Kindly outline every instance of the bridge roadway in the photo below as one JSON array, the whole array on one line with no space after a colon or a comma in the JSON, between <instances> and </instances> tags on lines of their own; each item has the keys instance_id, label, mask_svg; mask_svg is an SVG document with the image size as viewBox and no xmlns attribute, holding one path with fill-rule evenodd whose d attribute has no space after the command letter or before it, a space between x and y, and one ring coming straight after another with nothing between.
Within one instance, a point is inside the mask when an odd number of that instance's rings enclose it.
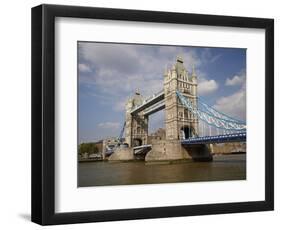
<instances>
[{"instance_id":1,"label":"bridge roadway","mask_svg":"<svg viewBox=\"0 0 281 230\"><path fill-rule=\"evenodd\" d=\"M150 150L151 150L152 146L153 145L141 145L143 146L139 146L133 147L134 155L140 155L146 153Z\"/></svg>"},{"instance_id":2,"label":"bridge roadway","mask_svg":"<svg viewBox=\"0 0 281 230\"><path fill-rule=\"evenodd\" d=\"M211 136L198 137L194 137L182 140L181 139L181 144L185 145L200 144L217 143L236 142L242 142L246 141L246 132L241 132L237 133L221 135Z\"/></svg>"},{"instance_id":3,"label":"bridge roadway","mask_svg":"<svg viewBox=\"0 0 281 230\"><path fill-rule=\"evenodd\" d=\"M210 136L198 137L194 137L182 140L180 140L181 144L184 145L206 144L214 143L218 143L237 142L245 142L246 140L246 132L240 132L238 133L228 134L222 135ZM142 154L144 150L145 151L146 151L152 148L152 145L141 145L143 146L139 146L133 147L134 153L135 154Z\"/></svg>"},{"instance_id":4,"label":"bridge roadway","mask_svg":"<svg viewBox=\"0 0 281 230\"><path fill-rule=\"evenodd\" d=\"M131 114L133 115L138 113L146 109L148 110L143 112L146 114L144 115L149 115L156 112L161 110L161 109L165 108L164 99L164 90L161 90L161 91L157 93L150 97L146 98L142 104L132 109ZM149 108L150 107L152 108Z\"/></svg>"}]
</instances>

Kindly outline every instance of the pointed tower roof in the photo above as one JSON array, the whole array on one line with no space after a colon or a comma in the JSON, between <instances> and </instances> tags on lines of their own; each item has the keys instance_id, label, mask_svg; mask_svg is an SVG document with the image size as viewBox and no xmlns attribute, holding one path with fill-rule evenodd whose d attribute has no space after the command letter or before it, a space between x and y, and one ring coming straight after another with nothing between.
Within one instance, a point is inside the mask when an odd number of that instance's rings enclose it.
<instances>
[{"instance_id":1,"label":"pointed tower roof","mask_svg":"<svg viewBox=\"0 0 281 230\"><path fill-rule=\"evenodd\" d=\"M176 59L177 62L183 63L184 62L182 56L178 55Z\"/></svg>"},{"instance_id":2,"label":"pointed tower roof","mask_svg":"<svg viewBox=\"0 0 281 230\"><path fill-rule=\"evenodd\" d=\"M193 82L196 83L197 83L197 75L196 75L194 63L193 62L192 68L192 72L191 77Z\"/></svg>"},{"instance_id":3,"label":"pointed tower roof","mask_svg":"<svg viewBox=\"0 0 281 230\"><path fill-rule=\"evenodd\" d=\"M136 89L134 96L133 95L132 100L133 106L136 106L142 104L143 100L143 98L140 93L139 89Z\"/></svg>"},{"instance_id":4,"label":"pointed tower roof","mask_svg":"<svg viewBox=\"0 0 281 230\"><path fill-rule=\"evenodd\" d=\"M195 67L194 62L192 65L192 76L196 76Z\"/></svg>"},{"instance_id":5,"label":"pointed tower roof","mask_svg":"<svg viewBox=\"0 0 281 230\"><path fill-rule=\"evenodd\" d=\"M138 88L136 88L135 93L136 95L140 95L140 92Z\"/></svg>"},{"instance_id":6,"label":"pointed tower roof","mask_svg":"<svg viewBox=\"0 0 281 230\"><path fill-rule=\"evenodd\" d=\"M176 61L175 68L178 75L184 74L183 73L185 70L184 63L183 65L184 61L182 57L178 55L176 59Z\"/></svg>"}]
</instances>

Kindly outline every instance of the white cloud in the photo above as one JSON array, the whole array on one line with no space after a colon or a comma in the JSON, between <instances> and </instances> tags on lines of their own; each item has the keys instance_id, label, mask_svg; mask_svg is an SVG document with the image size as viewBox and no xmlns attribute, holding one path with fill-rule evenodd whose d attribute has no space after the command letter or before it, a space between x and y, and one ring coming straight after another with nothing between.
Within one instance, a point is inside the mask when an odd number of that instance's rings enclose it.
<instances>
[{"instance_id":1,"label":"white cloud","mask_svg":"<svg viewBox=\"0 0 281 230\"><path fill-rule=\"evenodd\" d=\"M215 105L213 106L217 109L231 116L239 118L243 120L246 120L246 73L244 69L242 69L239 73L232 78L230 79L228 78L225 83L225 85L230 86L240 86L240 89L238 90L234 93L228 96L223 97L217 100Z\"/></svg>"},{"instance_id":2,"label":"white cloud","mask_svg":"<svg viewBox=\"0 0 281 230\"><path fill-rule=\"evenodd\" d=\"M215 106L214 104L214 108L218 110L227 114L232 117L236 117L241 119L246 120L246 92L245 87L243 87L233 94L225 97L223 97L217 100Z\"/></svg>"},{"instance_id":3,"label":"white cloud","mask_svg":"<svg viewBox=\"0 0 281 230\"><path fill-rule=\"evenodd\" d=\"M91 72L91 69L88 65L84 64L80 63L82 64L79 64L79 71L82 72Z\"/></svg>"},{"instance_id":4,"label":"white cloud","mask_svg":"<svg viewBox=\"0 0 281 230\"><path fill-rule=\"evenodd\" d=\"M227 78L225 84L227 86L231 86L242 85L245 81L245 74L241 74L239 77L239 75L235 75L234 77L230 79L231 78Z\"/></svg>"},{"instance_id":5,"label":"white cloud","mask_svg":"<svg viewBox=\"0 0 281 230\"><path fill-rule=\"evenodd\" d=\"M99 123L98 126L98 127L106 129L119 129L120 125L120 123L118 122L101 122L103 123Z\"/></svg>"},{"instance_id":6,"label":"white cloud","mask_svg":"<svg viewBox=\"0 0 281 230\"><path fill-rule=\"evenodd\" d=\"M225 85L228 86L244 85L246 84L246 74L245 70L241 70L240 73L240 74L235 75L231 78L227 78L225 82Z\"/></svg>"},{"instance_id":7,"label":"white cloud","mask_svg":"<svg viewBox=\"0 0 281 230\"><path fill-rule=\"evenodd\" d=\"M199 95L206 95L211 93L217 90L218 88L218 84L215 80L211 79L212 80L204 80L199 82L198 85L198 91Z\"/></svg>"},{"instance_id":8,"label":"white cloud","mask_svg":"<svg viewBox=\"0 0 281 230\"><path fill-rule=\"evenodd\" d=\"M208 63L214 63L222 56L221 54L213 55L211 49L212 48L204 48L202 53L201 56L201 60L203 64Z\"/></svg>"}]
</instances>

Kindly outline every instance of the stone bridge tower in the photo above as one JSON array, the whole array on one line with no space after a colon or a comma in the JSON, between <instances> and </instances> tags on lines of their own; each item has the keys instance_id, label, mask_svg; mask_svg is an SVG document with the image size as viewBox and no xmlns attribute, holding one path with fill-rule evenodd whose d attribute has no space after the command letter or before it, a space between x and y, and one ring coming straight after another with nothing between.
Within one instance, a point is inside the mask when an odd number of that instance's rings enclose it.
<instances>
[{"instance_id":1,"label":"stone bridge tower","mask_svg":"<svg viewBox=\"0 0 281 230\"><path fill-rule=\"evenodd\" d=\"M193 102L196 107L197 103L197 77L195 73L194 66L191 74L185 69L183 58L178 56L175 63L172 68L165 71L164 76L165 113L166 140L177 140L194 136L198 135L198 118L193 115L192 113L185 109L177 97L176 92L177 90L181 92L184 96L188 98Z\"/></svg>"},{"instance_id":2,"label":"stone bridge tower","mask_svg":"<svg viewBox=\"0 0 281 230\"><path fill-rule=\"evenodd\" d=\"M148 137L148 116L144 116L142 111L141 112L137 114L131 115L131 111L134 107L142 104L143 102L143 98L140 93L136 91L134 96L127 101L126 106L126 117L125 138L125 142L131 147L148 144L147 143Z\"/></svg>"}]
</instances>

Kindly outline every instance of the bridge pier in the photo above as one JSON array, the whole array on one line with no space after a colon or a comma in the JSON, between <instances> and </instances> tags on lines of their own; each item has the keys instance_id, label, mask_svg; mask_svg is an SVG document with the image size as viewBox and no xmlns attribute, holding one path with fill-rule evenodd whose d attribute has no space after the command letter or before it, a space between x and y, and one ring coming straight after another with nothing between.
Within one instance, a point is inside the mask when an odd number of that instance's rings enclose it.
<instances>
[{"instance_id":1,"label":"bridge pier","mask_svg":"<svg viewBox=\"0 0 281 230\"><path fill-rule=\"evenodd\" d=\"M110 161L130 161L135 160L135 156L133 150L133 148L117 148L113 154L107 159Z\"/></svg>"},{"instance_id":2,"label":"bridge pier","mask_svg":"<svg viewBox=\"0 0 281 230\"><path fill-rule=\"evenodd\" d=\"M183 148L179 142L180 141L172 140L158 140L152 142L152 148L150 152L148 152L145 158L145 161L169 161L176 160L191 159L187 151Z\"/></svg>"},{"instance_id":3,"label":"bridge pier","mask_svg":"<svg viewBox=\"0 0 281 230\"><path fill-rule=\"evenodd\" d=\"M145 157L145 161L171 161L180 160L191 159L195 161L211 161L212 157L211 152L209 146L203 144L190 146L188 147L181 145L180 141L174 140L159 140L152 143L152 147L151 151L149 151Z\"/></svg>"},{"instance_id":4,"label":"bridge pier","mask_svg":"<svg viewBox=\"0 0 281 230\"><path fill-rule=\"evenodd\" d=\"M194 161L211 161L213 160L212 151L212 146L211 146L208 144L200 144L196 145L182 146L188 153Z\"/></svg>"}]
</instances>

